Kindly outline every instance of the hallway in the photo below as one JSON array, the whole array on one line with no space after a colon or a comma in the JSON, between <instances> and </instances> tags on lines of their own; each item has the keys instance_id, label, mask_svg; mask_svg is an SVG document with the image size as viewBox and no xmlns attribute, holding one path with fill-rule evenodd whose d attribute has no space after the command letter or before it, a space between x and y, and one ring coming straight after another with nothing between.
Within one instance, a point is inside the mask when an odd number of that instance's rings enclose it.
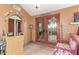
<instances>
[{"instance_id":1,"label":"hallway","mask_svg":"<svg viewBox=\"0 0 79 59\"><path fill-rule=\"evenodd\" d=\"M52 55L53 51L52 53L53 50L52 47L49 47L44 45L32 43L29 43L24 49L24 55Z\"/></svg>"}]
</instances>

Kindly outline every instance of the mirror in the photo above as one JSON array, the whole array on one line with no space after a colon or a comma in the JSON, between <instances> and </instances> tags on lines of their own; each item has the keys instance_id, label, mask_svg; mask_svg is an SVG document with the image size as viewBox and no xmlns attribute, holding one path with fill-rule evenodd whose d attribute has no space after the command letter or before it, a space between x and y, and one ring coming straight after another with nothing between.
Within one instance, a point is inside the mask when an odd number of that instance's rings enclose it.
<instances>
[{"instance_id":1,"label":"mirror","mask_svg":"<svg viewBox=\"0 0 79 59\"><path fill-rule=\"evenodd\" d=\"M11 36L22 35L23 34L22 29L22 20L19 16L15 15L14 16L10 16L8 20L8 35Z\"/></svg>"}]
</instances>

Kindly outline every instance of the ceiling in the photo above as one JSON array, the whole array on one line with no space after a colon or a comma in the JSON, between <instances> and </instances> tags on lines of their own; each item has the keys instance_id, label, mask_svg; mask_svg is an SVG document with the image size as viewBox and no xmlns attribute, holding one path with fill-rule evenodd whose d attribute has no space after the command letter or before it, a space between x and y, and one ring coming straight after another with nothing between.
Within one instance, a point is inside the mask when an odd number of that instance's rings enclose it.
<instances>
[{"instance_id":1,"label":"ceiling","mask_svg":"<svg viewBox=\"0 0 79 59\"><path fill-rule=\"evenodd\" d=\"M33 16L42 14L46 13L60 9L69 7L75 5L73 4L39 4L41 5L37 8L35 8L33 4L21 4L21 7L25 9L28 13L29 15Z\"/></svg>"}]
</instances>

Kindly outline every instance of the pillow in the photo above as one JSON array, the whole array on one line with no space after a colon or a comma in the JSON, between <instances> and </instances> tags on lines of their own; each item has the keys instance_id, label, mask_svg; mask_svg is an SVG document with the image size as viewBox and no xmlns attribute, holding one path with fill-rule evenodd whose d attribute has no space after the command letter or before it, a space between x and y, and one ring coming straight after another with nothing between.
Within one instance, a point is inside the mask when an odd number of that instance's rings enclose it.
<instances>
[{"instance_id":1,"label":"pillow","mask_svg":"<svg viewBox=\"0 0 79 59\"><path fill-rule=\"evenodd\" d=\"M77 44L73 39L74 38L70 38L69 42L71 49L75 49Z\"/></svg>"}]
</instances>

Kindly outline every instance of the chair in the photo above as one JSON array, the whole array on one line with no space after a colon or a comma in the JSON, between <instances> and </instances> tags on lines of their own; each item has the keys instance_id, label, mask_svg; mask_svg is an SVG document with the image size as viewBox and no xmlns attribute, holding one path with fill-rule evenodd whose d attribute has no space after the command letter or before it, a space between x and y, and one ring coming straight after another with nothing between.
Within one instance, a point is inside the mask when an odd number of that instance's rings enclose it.
<instances>
[{"instance_id":1,"label":"chair","mask_svg":"<svg viewBox=\"0 0 79 59\"><path fill-rule=\"evenodd\" d=\"M5 39L0 39L0 55L5 55L6 54L5 50L6 46L6 42Z\"/></svg>"},{"instance_id":2,"label":"chair","mask_svg":"<svg viewBox=\"0 0 79 59\"><path fill-rule=\"evenodd\" d=\"M57 43L57 44L54 50L52 51L54 51L53 54L56 55L77 55L77 49L78 43L75 39L73 35L71 35L69 39L69 43L68 44L64 43Z\"/></svg>"}]
</instances>

